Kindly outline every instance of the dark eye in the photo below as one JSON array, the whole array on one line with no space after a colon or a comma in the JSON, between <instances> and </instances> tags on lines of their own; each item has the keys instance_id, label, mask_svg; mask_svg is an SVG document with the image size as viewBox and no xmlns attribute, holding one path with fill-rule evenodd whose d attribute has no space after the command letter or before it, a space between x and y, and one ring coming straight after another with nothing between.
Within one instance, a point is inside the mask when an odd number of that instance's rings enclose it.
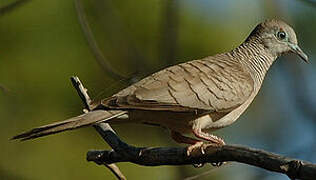
<instances>
[{"instance_id":1,"label":"dark eye","mask_svg":"<svg viewBox=\"0 0 316 180\"><path fill-rule=\"evenodd\" d=\"M286 33L283 31L279 31L277 34L277 38L280 40L284 40L286 37Z\"/></svg>"}]
</instances>

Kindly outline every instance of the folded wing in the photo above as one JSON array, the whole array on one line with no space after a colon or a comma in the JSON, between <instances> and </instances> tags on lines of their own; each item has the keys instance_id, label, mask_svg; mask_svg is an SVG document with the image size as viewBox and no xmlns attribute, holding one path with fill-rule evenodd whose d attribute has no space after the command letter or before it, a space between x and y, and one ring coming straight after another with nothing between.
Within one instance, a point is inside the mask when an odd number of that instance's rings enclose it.
<instances>
[{"instance_id":1,"label":"folded wing","mask_svg":"<svg viewBox=\"0 0 316 180\"><path fill-rule=\"evenodd\" d=\"M239 63L227 61L225 55L220 55L213 57L209 57L201 60L197 60L172 66L156 73L123 90L109 98L102 101L103 105L111 108L128 109L161 110L180 112L195 111L206 111L229 112L240 105L247 100L253 90L253 82L249 74L243 70Z\"/></svg>"}]
</instances>

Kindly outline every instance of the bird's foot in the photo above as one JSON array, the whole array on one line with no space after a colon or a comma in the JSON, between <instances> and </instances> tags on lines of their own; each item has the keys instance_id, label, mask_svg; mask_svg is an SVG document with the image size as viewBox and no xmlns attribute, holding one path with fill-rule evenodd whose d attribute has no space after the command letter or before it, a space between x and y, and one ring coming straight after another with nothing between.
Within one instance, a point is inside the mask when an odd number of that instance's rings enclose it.
<instances>
[{"instance_id":1,"label":"bird's foot","mask_svg":"<svg viewBox=\"0 0 316 180\"><path fill-rule=\"evenodd\" d=\"M196 143L187 147L187 156L189 156L193 153L192 152L197 150L200 151L201 154L205 154L205 151L206 147L210 146L211 145L213 147L217 147L221 146L221 145L213 143L209 144L211 143L205 143L201 141L200 141ZM210 163L211 165L215 167L219 167L226 164L228 162L213 162L215 163ZM196 168L200 168L203 167L205 163L196 163L198 164L194 164L192 165Z\"/></svg>"},{"instance_id":2,"label":"bird's foot","mask_svg":"<svg viewBox=\"0 0 316 180\"><path fill-rule=\"evenodd\" d=\"M203 145L205 144L201 141L199 141L194 144L187 147L187 152L186 150L187 156L190 156L192 152L196 149L197 149L202 153L200 154L205 154L204 147ZM204 166L204 163L197 163L199 164L194 164L192 165L196 168L200 168Z\"/></svg>"},{"instance_id":3,"label":"bird's foot","mask_svg":"<svg viewBox=\"0 0 316 180\"><path fill-rule=\"evenodd\" d=\"M226 145L225 144L224 140L214 135L208 134L207 135L209 136L204 136L202 139L210 141L207 143L202 142L204 141L198 141L192 145L188 146L187 149L187 156L191 156L190 155L195 149L199 149L201 153L201 154L205 154L205 148L210 145L214 147L220 147L224 145Z\"/></svg>"},{"instance_id":4,"label":"bird's foot","mask_svg":"<svg viewBox=\"0 0 316 180\"><path fill-rule=\"evenodd\" d=\"M196 149L199 149L202 154L205 154L205 147L203 145L205 144L201 141L199 141L194 144L187 147L187 152L186 150L187 156L190 156L192 152Z\"/></svg>"}]
</instances>

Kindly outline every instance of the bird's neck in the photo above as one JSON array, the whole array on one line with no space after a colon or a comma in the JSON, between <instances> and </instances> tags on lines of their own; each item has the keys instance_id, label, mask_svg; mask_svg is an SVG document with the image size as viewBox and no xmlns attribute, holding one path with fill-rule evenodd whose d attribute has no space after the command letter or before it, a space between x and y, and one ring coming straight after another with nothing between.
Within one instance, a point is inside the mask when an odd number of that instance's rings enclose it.
<instances>
[{"instance_id":1,"label":"bird's neck","mask_svg":"<svg viewBox=\"0 0 316 180\"><path fill-rule=\"evenodd\" d=\"M245 69L247 71L250 73L254 81L258 86L256 86L260 88L261 85L268 70L273 63L276 59L277 57L269 53L260 40L256 39L252 39L250 40L245 42L241 44L241 45L230 52L233 57L236 57Z\"/></svg>"}]
</instances>

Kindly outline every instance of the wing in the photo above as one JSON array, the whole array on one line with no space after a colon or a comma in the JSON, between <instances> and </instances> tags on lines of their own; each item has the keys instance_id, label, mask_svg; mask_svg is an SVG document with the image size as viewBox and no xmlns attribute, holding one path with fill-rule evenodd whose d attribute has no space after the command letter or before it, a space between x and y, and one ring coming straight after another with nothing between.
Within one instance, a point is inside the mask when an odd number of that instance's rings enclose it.
<instances>
[{"instance_id":1,"label":"wing","mask_svg":"<svg viewBox=\"0 0 316 180\"><path fill-rule=\"evenodd\" d=\"M253 90L253 81L250 75L236 62L226 60L230 59L224 54L219 55L176 65L157 72L123 90L109 98L102 101L101 104L109 108L130 109L157 110L162 110L180 112L194 111L223 112L228 112L244 103L251 94Z\"/></svg>"}]
</instances>

